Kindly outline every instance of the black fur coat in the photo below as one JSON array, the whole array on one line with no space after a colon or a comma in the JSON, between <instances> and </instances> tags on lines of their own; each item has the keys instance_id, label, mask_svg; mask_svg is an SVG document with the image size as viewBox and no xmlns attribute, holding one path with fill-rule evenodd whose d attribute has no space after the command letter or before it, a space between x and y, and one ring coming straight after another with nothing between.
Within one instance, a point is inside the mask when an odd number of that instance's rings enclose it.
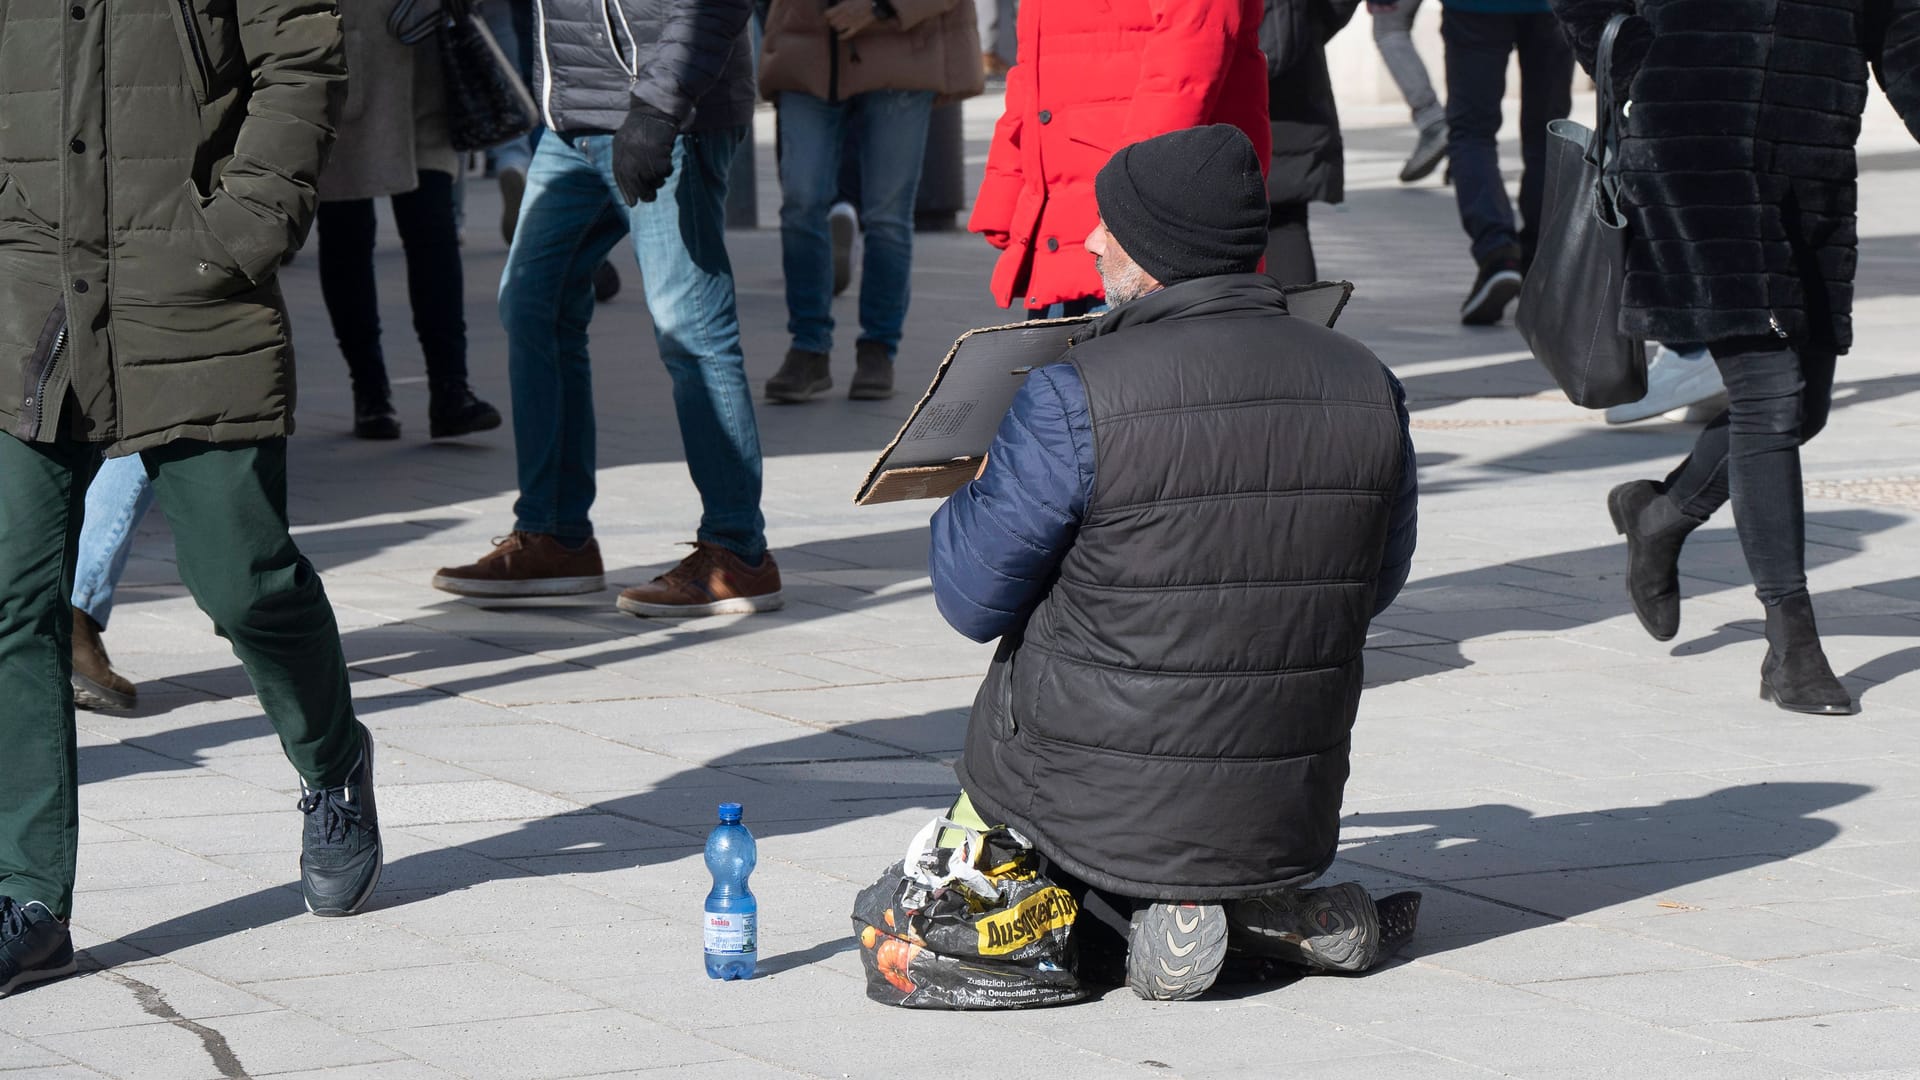
<instances>
[{"instance_id":1,"label":"black fur coat","mask_svg":"<svg viewBox=\"0 0 1920 1080\"><path fill-rule=\"evenodd\" d=\"M1622 329L1655 342L1702 343L1770 335L1845 352L1852 339L1851 311L1857 254L1855 151L1871 62L1908 127L1920 137L1920 0L1642 0L1615 47L1615 81L1620 100L1631 101L1620 158L1632 232ZM1581 62L1591 73L1601 32L1613 14L1635 12L1633 0L1551 0Z\"/></svg>"}]
</instances>

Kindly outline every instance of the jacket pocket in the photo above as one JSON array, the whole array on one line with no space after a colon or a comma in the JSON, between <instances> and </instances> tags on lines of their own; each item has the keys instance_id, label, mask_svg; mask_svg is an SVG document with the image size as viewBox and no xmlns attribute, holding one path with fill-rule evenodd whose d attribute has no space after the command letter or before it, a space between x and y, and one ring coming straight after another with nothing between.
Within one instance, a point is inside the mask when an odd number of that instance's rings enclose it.
<instances>
[{"instance_id":1,"label":"jacket pocket","mask_svg":"<svg viewBox=\"0 0 1920 1080\"><path fill-rule=\"evenodd\" d=\"M207 44L207 39L191 0L169 0L174 9L176 34L182 51L185 71L197 105L206 106L211 99L213 68Z\"/></svg>"},{"instance_id":2,"label":"jacket pocket","mask_svg":"<svg viewBox=\"0 0 1920 1080\"><path fill-rule=\"evenodd\" d=\"M12 173L0 173L0 229L11 224L25 227L41 233L56 234L57 230L51 223L34 212Z\"/></svg>"}]
</instances>

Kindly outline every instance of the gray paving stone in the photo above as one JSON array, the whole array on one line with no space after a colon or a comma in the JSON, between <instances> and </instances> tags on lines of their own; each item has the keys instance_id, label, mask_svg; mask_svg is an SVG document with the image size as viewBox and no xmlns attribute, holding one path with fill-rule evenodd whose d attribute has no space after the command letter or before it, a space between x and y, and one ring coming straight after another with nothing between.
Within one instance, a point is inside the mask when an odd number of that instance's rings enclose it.
<instances>
[{"instance_id":1,"label":"gray paving stone","mask_svg":"<svg viewBox=\"0 0 1920 1080\"><path fill-rule=\"evenodd\" d=\"M74 1060L109 1075L158 1080L210 1080L234 1075L227 1068L237 1065L246 1075L265 1076L301 1069L364 1065L390 1060L392 1053L387 1047L339 1032L307 1017L284 1010L206 1019L197 1024L210 1035L177 1024L163 1023L44 1037L42 1042Z\"/></svg>"}]
</instances>

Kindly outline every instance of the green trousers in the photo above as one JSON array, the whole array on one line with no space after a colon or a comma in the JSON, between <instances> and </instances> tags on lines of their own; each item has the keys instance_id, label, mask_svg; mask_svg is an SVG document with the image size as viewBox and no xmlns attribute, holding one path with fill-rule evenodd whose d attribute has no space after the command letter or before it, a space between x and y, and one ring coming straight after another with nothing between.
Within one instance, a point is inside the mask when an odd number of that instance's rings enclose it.
<instances>
[{"instance_id":1,"label":"green trousers","mask_svg":"<svg viewBox=\"0 0 1920 1080\"><path fill-rule=\"evenodd\" d=\"M338 627L317 573L289 536L286 502L286 442L276 439L250 444L175 443L141 455L173 532L181 579L221 636L229 640L296 770L310 786L336 786L344 781L360 751ZM71 913L79 829L75 718L70 686L71 591L87 487L100 462L99 448L82 443L29 444L0 433L0 893L22 903L40 900L62 919Z\"/></svg>"}]
</instances>

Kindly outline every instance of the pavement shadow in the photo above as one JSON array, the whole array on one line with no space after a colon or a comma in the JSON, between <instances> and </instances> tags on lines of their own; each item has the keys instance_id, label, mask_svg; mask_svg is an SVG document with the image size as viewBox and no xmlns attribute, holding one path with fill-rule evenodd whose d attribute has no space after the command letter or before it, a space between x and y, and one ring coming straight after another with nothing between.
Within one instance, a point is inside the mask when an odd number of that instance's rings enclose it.
<instances>
[{"instance_id":1,"label":"pavement shadow","mask_svg":"<svg viewBox=\"0 0 1920 1080\"><path fill-rule=\"evenodd\" d=\"M1841 828L1817 814L1872 793L1868 785L1825 782L1750 783L1660 804L1541 816L1518 806L1493 804L1429 811L1359 813L1344 817L1341 861L1417 883L1415 887L1482 901L1467 908L1467 921L1443 934L1415 938L1406 956L1434 955L1486 939L1524 931L1806 854L1834 840ZM1356 829L1394 830L1352 839Z\"/></svg>"},{"instance_id":2,"label":"pavement shadow","mask_svg":"<svg viewBox=\"0 0 1920 1080\"><path fill-rule=\"evenodd\" d=\"M1462 642L1513 632L1563 632L1631 613L1623 582L1626 566L1624 543L1572 550L1410 581L1399 598L1408 606L1391 608L1374 621L1374 630L1395 630L1444 639L1428 644L1389 645L1369 653L1369 687L1411 680L1433 672L1430 666L1396 664L1394 657L1409 657L1445 668L1467 668L1473 664L1458 648ZM1868 509L1808 513L1807 521L1869 536L1902 525L1906 519L1894 514ZM1752 638L1744 623L1730 623L1699 639L1690 639L1674 647L1671 655L1681 658ZM1699 576L1694 557L1682 555L1683 597L1697 597L1748 588L1747 583ZM1816 570L1862 554L1851 548L1811 541L1805 549L1809 570ZM1696 533L1688 550L1736 540L1730 526ZM1595 601L1595 582L1616 582L1604 589L1611 601Z\"/></svg>"},{"instance_id":3,"label":"pavement shadow","mask_svg":"<svg viewBox=\"0 0 1920 1080\"><path fill-rule=\"evenodd\" d=\"M906 809L945 810L954 799L959 783L942 756L959 751L966 721L965 710L946 711L852 723L723 754L662 778L642 791L596 802L576 810L523 821L500 822L498 833L389 860L368 913L388 911L504 880L566 877L588 882L605 874L604 884L587 886L608 896L621 893L620 873L686 858L702 849L715 802L740 801L748 807L764 859L786 840L845 823ZM90 962L100 968L163 955L238 932L306 915L296 882L290 880L169 919L94 950ZM791 969L825 960L852 946L849 938L769 958L767 971ZM382 823L393 831L454 823L396 818L391 809L402 804L390 795ZM849 757L848 738L869 745L871 754ZM889 856L875 853L874 873L881 871ZM927 752L930 741L952 749ZM928 729L951 731L944 740Z\"/></svg>"}]
</instances>

